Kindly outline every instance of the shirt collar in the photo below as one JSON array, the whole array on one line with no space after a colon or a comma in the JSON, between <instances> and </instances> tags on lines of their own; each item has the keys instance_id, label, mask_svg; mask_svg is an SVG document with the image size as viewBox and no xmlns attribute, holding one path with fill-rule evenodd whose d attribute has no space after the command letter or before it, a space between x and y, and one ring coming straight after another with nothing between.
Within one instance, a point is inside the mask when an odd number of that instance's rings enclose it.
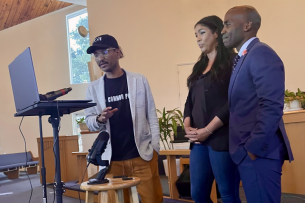
<instances>
[{"instance_id":1,"label":"shirt collar","mask_svg":"<svg viewBox=\"0 0 305 203\"><path fill-rule=\"evenodd\" d=\"M243 44L240 50L239 49L238 55L241 57L244 50L246 50L248 46L253 40L257 38L258 37L253 37L251 38Z\"/></svg>"}]
</instances>

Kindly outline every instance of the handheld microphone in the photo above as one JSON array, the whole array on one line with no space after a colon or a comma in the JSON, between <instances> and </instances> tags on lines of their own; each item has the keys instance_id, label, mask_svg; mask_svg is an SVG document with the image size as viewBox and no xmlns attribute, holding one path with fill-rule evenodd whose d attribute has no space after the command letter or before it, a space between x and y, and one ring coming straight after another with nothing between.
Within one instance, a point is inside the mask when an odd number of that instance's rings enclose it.
<instances>
[{"instance_id":1,"label":"handheld microphone","mask_svg":"<svg viewBox=\"0 0 305 203\"><path fill-rule=\"evenodd\" d=\"M88 162L97 166L107 166L109 165L109 161L107 160L105 161L100 159L105 150L107 146L109 138L109 134L105 131L101 131L98 136L94 142L87 156L87 160Z\"/></svg>"},{"instance_id":2,"label":"handheld microphone","mask_svg":"<svg viewBox=\"0 0 305 203\"><path fill-rule=\"evenodd\" d=\"M62 96L66 94L68 94L68 92L69 92L73 89L70 87L66 88L65 88L55 91L49 92L45 94L39 94L39 99L42 101L51 101L57 98L58 97Z\"/></svg>"},{"instance_id":3,"label":"handheld microphone","mask_svg":"<svg viewBox=\"0 0 305 203\"><path fill-rule=\"evenodd\" d=\"M43 101L49 100L53 100L57 98L66 94L72 90L72 88L70 87L68 88L64 88L56 91L52 91L47 93L43 95L40 94L39 97L40 95L40 100L45 100Z\"/></svg>"},{"instance_id":4,"label":"handheld microphone","mask_svg":"<svg viewBox=\"0 0 305 203\"><path fill-rule=\"evenodd\" d=\"M57 98L66 94L72 90L72 88L70 87L68 88L64 88L56 91L52 91L45 94L44 95L40 94L39 95L41 101L51 101Z\"/></svg>"}]
</instances>

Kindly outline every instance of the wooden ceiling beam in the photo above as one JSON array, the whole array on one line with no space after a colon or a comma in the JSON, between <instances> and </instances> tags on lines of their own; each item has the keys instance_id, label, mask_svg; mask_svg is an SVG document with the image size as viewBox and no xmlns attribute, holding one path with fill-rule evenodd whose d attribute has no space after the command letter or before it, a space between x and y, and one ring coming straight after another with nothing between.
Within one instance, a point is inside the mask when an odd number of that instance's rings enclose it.
<instances>
[{"instance_id":1,"label":"wooden ceiling beam","mask_svg":"<svg viewBox=\"0 0 305 203\"><path fill-rule=\"evenodd\" d=\"M0 30L3 30L6 22L10 13L12 5L13 5L12 2L13 4L12 0L6 0L6 2L5 3L2 11L0 17L1 21L0 19Z\"/></svg>"},{"instance_id":2,"label":"wooden ceiling beam","mask_svg":"<svg viewBox=\"0 0 305 203\"><path fill-rule=\"evenodd\" d=\"M18 12L19 7L21 2L19 1L21 0L10 0L12 1L12 5L10 9L9 14L6 21L4 25L4 29L8 28L8 26L9 28L11 24L14 18L14 17Z\"/></svg>"},{"instance_id":3,"label":"wooden ceiling beam","mask_svg":"<svg viewBox=\"0 0 305 203\"><path fill-rule=\"evenodd\" d=\"M26 6L27 4L25 3L28 3L28 0L19 0L19 5L16 10L15 15L14 15L12 20L8 26L11 27L17 24L19 24L22 13L26 10ZM13 10L12 12L14 12Z\"/></svg>"},{"instance_id":4,"label":"wooden ceiling beam","mask_svg":"<svg viewBox=\"0 0 305 203\"><path fill-rule=\"evenodd\" d=\"M56 0L0 0L0 31L2 30L38 17L52 12L68 6L73 5L72 4Z\"/></svg>"},{"instance_id":5,"label":"wooden ceiling beam","mask_svg":"<svg viewBox=\"0 0 305 203\"><path fill-rule=\"evenodd\" d=\"M4 6L6 2L7 1L3 0L1 1L0 2L0 16L2 12L2 11L4 8Z\"/></svg>"},{"instance_id":6,"label":"wooden ceiling beam","mask_svg":"<svg viewBox=\"0 0 305 203\"><path fill-rule=\"evenodd\" d=\"M56 8L57 4L61 3L57 1L52 0L54 1L51 1L51 4L48 8L47 13L49 13L58 10Z\"/></svg>"},{"instance_id":7,"label":"wooden ceiling beam","mask_svg":"<svg viewBox=\"0 0 305 203\"><path fill-rule=\"evenodd\" d=\"M26 17L25 21L24 22L29 20L34 19L40 7L40 6L43 2L44 1L39 1L35 0L32 2L34 2L31 9Z\"/></svg>"},{"instance_id":8,"label":"wooden ceiling beam","mask_svg":"<svg viewBox=\"0 0 305 203\"><path fill-rule=\"evenodd\" d=\"M67 2L60 2L58 5L58 10L64 8L66 3Z\"/></svg>"},{"instance_id":9,"label":"wooden ceiling beam","mask_svg":"<svg viewBox=\"0 0 305 203\"><path fill-rule=\"evenodd\" d=\"M13 22L12 26L17 25L17 24L25 22L29 13L35 2L36 1L30 0L26 0L26 2L22 11L18 20Z\"/></svg>"},{"instance_id":10,"label":"wooden ceiling beam","mask_svg":"<svg viewBox=\"0 0 305 203\"><path fill-rule=\"evenodd\" d=\"M41 15L42 17L43 13L44 15L47 9L49 0L40 0L44 2L41 4L39 9L36 15L36 17L40 17Z\"/></svg>"}]
</instances>

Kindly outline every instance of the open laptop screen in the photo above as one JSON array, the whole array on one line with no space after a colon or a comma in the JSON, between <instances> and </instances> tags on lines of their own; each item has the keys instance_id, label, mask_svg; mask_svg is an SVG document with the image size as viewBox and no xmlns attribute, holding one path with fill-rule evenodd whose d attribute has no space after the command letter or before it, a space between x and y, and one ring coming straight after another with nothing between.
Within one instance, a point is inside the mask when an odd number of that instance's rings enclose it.
<instances>
[{"instance_id":1,"label":"open laptop screen","mask_svg":"<svg viewBox=\"0 0 305 203\"><path fill-rule=\"evenodd\" d=\"M14 97L16 110L17 112L30 106L40 101L39 96L37 84L34 69L31 54L30 48L28 48L20 54L9 66L9 70Z\"/></svg>"}]
</instances>

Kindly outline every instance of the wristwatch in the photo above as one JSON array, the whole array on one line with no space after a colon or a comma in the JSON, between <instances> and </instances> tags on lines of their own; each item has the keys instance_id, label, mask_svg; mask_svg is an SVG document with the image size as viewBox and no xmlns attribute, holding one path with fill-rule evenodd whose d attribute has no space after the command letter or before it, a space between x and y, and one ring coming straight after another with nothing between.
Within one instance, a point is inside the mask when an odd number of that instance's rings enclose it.
<instances>
[{"instance_id":1,"label":"wristwatch","mask_svg":"<svg viewBox=\"0 0 305 203\"><path fill-rule=\"evenodd\" d=\"M98 124L104 124L105 126L106 122L107 121L103 122L99 121L98 119L101 115L100 113L98 116L97 114L96 121Z\"/></svg>"}]
</instances>

